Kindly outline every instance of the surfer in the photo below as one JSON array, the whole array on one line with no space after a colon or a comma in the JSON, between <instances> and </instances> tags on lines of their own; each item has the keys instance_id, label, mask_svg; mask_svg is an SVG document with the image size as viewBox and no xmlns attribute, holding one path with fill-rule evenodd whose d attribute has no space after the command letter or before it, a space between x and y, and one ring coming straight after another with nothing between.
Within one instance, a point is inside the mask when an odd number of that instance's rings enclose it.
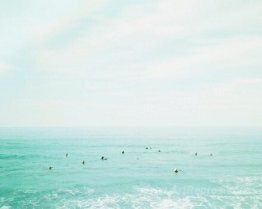
<instances>
[{"instance_id":1,"label":"surfer","mask_svg":"<svg viewBox=\"0 0 262 209\"><path fill-rule=\"evenodd\" d=\"M68 153L66 153L66 157L68 157Z\"/></svg>"},{"instance_id":2,"label":"surfer","mask_svg":"<svg viewBox=\"0 0 262 209\"><path fill-rule=\"evenodd\" d=\"M195 155L196 156L199 154L196 152Z\"/></svg>"},{"instance_id":3,"label":"surfer","mask_svg":"<svg viewBox=\"0 0 262 209\"><path fill-rule=\"evenodd\" d=\"M122 155L123 154L126 152L122 151Z\"/></svg>"},{"instance_id":4,"label":"surfer","mask_svg":"<svg viewBox=\"0 0 262 209\"><path fill-rule=\"evenodd\" d=\"M107 158L103 156L102 155L101 160L107 160Z\"/></svg>"},{"instance_id":5,"label":"surfer","mask_svg":"<svg viewBox=\"0 0 262 209\"><path fill-rule=\"evenodd\" d=\"M54 168L51 166L49 166L49 170L52 170Z\"/></svg>"},{"instance_id":6,"label":"surfer","mask_svg":"<svg viewBox=\"0 0 262 209\"><path fill-rule=\"evenodd\" d=\"M85 163L84 159L82 162L83 166Z\"/></svg>"},{"instance_id":7,"label":"surfer","mask_svg":"<svg viewBox=\"0 0 262 209\"><path fill-rule=\"evenodd\" d=\"M172 171L175 172L177 175L178 173L179 172L183 170L175 169Z\"/></svg>"},{"instance_id":8,"label":"surfer","mask_svg":"<svg viewBox=\"0 0 262 209\"><path fill-rule=\"evenodd\" d=\"M158 152L161 152L161 150L158 150Z\"/></svg>"},{"instance_id":9,"label":"surfer","mask_svg":"<svg viewBox=\"0 0 262 209\"><path fill-rule=\"evenodd\" d=\"M176 174L180 171L178 169L174 169L174 171Z\"/></svg>"}]
</instances>

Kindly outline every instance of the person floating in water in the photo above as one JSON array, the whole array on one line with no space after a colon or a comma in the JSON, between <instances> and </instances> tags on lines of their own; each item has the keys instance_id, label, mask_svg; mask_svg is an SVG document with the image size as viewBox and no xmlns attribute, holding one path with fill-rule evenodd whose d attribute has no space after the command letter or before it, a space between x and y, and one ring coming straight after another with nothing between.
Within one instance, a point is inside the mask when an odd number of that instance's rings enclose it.
<instances>
[{"instance_id":1,"label":"person floating in water","mask_svg":"<svg viewBox=\"0 0 262 209\"><path fill-rule=\"evenodd\" d=\"M123 154L126 152L122 151L122 155Z\"/></svg>"},{"instance_id":2,"label":"person floating in water","mask_svg":"<svg viewBox=\"0 0 262 209\"><path fill-rule=\"evenodd\" d=\"M158 150L158 152L161 152L161 150Z\"/></svg>"},{"instance_id":3,"label":"person floating in water","mask_svg":"<svg viewBox=\"0 0 262 209\"><path fill-rule=\"evenodd\" d=\"M180 171L178 169L174 169L174 171L176 174Z\"/></svg>"},{"instance_id":4,"label":"person floating in water","mask_svg":"<svg viewBox=\"0 0 262 209\"><path fill-rule=\"evenodd\" d=\"M175 172L177 174L183 170L175 169L172 171Z\"/></svg>"},{"instance_id":5,"label":"person floating in water","mask_svg":"<svg viewBox=\"0 0 262 209\"><path fill-rule=\"evenodd\" d=\"M149 149L147 146L145 149Z\"/></svg>"},{"instance_id":6,"label":"person floating in water","mask_svg":"<svg viewBox=\"0 0 262 209\"><path fill-rule=\"evenodd\" d=\"M66 153L66 157L68 157L68 153Z\"/></svg>"},{"instance_id":7,"label":"person floating in water","mask_svg":"<svg viewBox=\"0 0 262 209\"><path fill-rule=\"evenodd\" d=\"M83 166L85 163L84 159L82 162Z\"/></svg>"},{"instance_id":8,"label":"person floating in water","mask_svg":"<svg viewBox=\"0 0 262 209\"><path fill-rule=\"evenodd\" d=\"M107 160L107 158L103 156L102 155L101 160Z\"/></svg>"},{"instance_id":9,"label":"person floating in water","mask_svg":"<svg viewBox=\"0 0 262 209\"><path fill-rule=\"evenodd\" d=\"M211 158L213 155L211 152L210 154Z\"/></svg>"},{"instance_id":10,"label":"person floating in water","mask_svg":"<svg viewBox=\"0 0 262 209\"><path fill-rule=\"evenodd\" d=\"M199 154L196 152L195 155L196 156Z\"/></svg>"},{"instance_id":11,"label":"person floating in water","mask_svg":"<svg viewBox=\"0 0 262 209\"><path fill-rule=\"evenodd\" d=\"M49 166L49 170L52 170L54 168L51 166Z\"/></svg>"}]
</instances>

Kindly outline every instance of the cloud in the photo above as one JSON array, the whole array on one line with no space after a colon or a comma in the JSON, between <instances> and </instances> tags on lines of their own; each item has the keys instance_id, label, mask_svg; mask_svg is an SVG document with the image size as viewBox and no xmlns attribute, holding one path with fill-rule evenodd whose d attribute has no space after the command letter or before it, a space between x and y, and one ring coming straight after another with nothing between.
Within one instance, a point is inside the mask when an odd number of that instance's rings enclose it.
<instances>
[{"instance_id":1,"label":"cloud","mask_svg":"<svg viewBox=\"0 0 262 209\"><path fill-rule=\"evenodd\" d=\"M0 63L0 76L2 72L3 73L4 73L9 71L13 69L14 67L12 65L4 63Z\"/></svg>"},{"instance_id":2,"label":"cloud","mask_svg":"<svg viewBox=\"0 0 262 209\"><path fill-rule=\"evenodd\" d=\"M224 1L192 0L180 1L176 0L123 2L120 6L113 1L105 0L94 1L60 2L52 3L53 7L41 12L41 6L32 5L12 20L13 25L4 24L3 28L7 29L1 34L3 46L1 54L4 63L12 63L12 66L0 63L0 72L6 72L11 69L16 69L17 73L3 84L2 93L12 85L9 98L15 103L0 102L2 118L9 118L6 124L72 125L91 124L126 124L131 125L136 123L152 125L163 124L174 125L216 124L253 124L260 123L262 117L255 117L260 114L261 99L261 61L260 57L262 45L261 32L261 1ZM32 15L29 11L35 11Z\"/></svg>"},{"instance_id":3,"label":"cloud","mask_svg":"<svg viewBox=\"0 0 262 209\"><path fill-rule=\"evenodd\" d=\"M206 46L202 46L198 47L192 49L188 54L161 61L160 63L151 63L142 67L147 70L145 72L145 77L147 76L153 79L174 79L179 78L190 75L190 76L202 73L216 71L231 71L236 72L242 68L254 67L256 68L261 65L261 60L258 55L262 53L261 49L262 47L262 37L242 37L238 38L234 38L224 39L210 43Z\"/></svg>"},{"instance_id":4,"label":"cloud","mask_svg":"<svg viewBox=\"0 0 262 209\"><path fill-rule=\"evenodd\" d=\"M204 1L200 3L193 0L183 2L179 1L157 1L150 5L137 5L123 10L121 15L116 19L101 19L96 26L81 31L81 36L71 40L71 43L62 48L51 48L42 43L36 51L34 60L35 60L36 69L50 73L68 73L72 75L81 76L95 74L94 71L100 72L103 71L124 71L128 69L127 74L134 74L134 78L142 72L142 74L147 74L151 77L169 77L173 72L178 74L193 73L199 68L212 67L211 64L227 65L228 68L233 65L250 62L252 58L242 59L250 52L257 51L256 42L259 46L262 40L254 34L249 34L244 37L236 33L241 29L247 28L247 33L252 31L249 26L252 21L257 17L259 17L258 12L261 7L261 3L256 3L234 8L235 4L231 4L230 10L215 10L215 6L225 7L225 3L215 2L214 6ZM75 22L65 21L62 31L69 30ZM179 55L170 53L167 57L163 57L164 49L174 51L176 47ZM220 32L224 34L222 38L218 37L212 37L212 32ZM162 50L157 59L150 59L150 53L155 57L159 48ZM57 32L50 30L53 37L57 36ZM88 12L86 16L81 16L79 20L88 18ZM89 24L88 21L80 24ZM257 21L251 26L256 26ZM211 14L212 18L206 18ZM172 45L167 44L173 41ZM244 23L239 26L239 22ZM191 43L188 47L188 42Z\"/></svg>"},{"instance_id":5,"label":"cloud","mask_svg":"<svg viewBox=\"0 0 262 209\"><path fill-rule=\"evenodd\" d=\"M28 25L27 32L28 30L28 35L33 38L33 42L40 45L41 47L41 44L45 44L56 37L60 38L61 34L63 34L69 32L73 30L78 30L77 26L81 24L81 22L85 22L86 18L90 19L91 20L95 18L94 14L99 8L104 6L106 4L107 0L92 0L90 1L80 1L78 7L68 11L67 12L66 14L58 16L51 21L46 21L42 24L41 25L37 24L32 25Z\"/></svg>"}]
</instances>

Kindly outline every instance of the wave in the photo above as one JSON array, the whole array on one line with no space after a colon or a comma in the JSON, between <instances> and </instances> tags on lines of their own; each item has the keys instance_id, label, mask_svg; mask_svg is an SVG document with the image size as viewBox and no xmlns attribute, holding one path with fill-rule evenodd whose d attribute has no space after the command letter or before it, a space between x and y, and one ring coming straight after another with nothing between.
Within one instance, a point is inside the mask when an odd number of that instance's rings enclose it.
<instances>
[{"instance_id":1,"label":"wave","mask_svg":"<svg viewBox=\"0 0 262 209\"><path fill-rule=\"evenodd\" d=\"M193 203L187 197L183 198L175 198L173 192L155 188L136 188L134 193L129 193L121 195L122 194L110 194L89 198L72 199L70 200L62 201L55 207L58 209L74 208L78 208L101 209L116 209L121 208L144 209L148 208L157 209L161 208L162 209L172 209L176 208L183 209L193 209L194 207Z\"/></svg>"},{"instance_id":2,"label":"wave","mask_svg":"<svg viewBox=\"0 0 262 209\"><path fill-rule=\"evenodd\" d=\"M234 178L227 177L210 179L215 185L215 190L204 189L187 186L179 186L167 189L167 188L147 186L134 186L117 192L113 190L105 192L105 189L93 188L77 185L71 188L63 189L48 190L44 192L40 192L30 189L25 190L21 188L11 194L12 198L0 198L0 209L8 209L25 208L36 209L45 208L68 209L123 209L171 209L202 209L206 208L219 209L225 209L229 208L236 209L262 209L262 177L245 177L237 176Z\"/></svg>"},{"instance_id":3,"label":"wave","mask_svg":"<svg viewBox=\"0 0 262 209\"><path fill-rule=\"evenodd\" d=\"M145 187L137 187L133 193L119 194L110 194L99 196L90 197L90 198L69 199L58 202L60 203L56 207L57 209L76 208L105 209L125 208L140 209L183 209L206 208L222 209L231 208L237 209L242 208L240 209L249 208L258 209L262 207L261 199L257 196L253 196L223 195L224 194L217 195L213 195L209 196L208 194L204 195L183 195L181 196L177 190L164 190L159 188Z\"/></svg>"},{"instance_id":4,"label":"wave","mask_svg":"<svg viewBox=\"0 0 262 209\"><path fill-rule=\"evenodd\" d=\"M6 205L2 206L1 205L0 209L10 209L12 207L8 206L4 206Z\"/></svg>"}]
</instances>

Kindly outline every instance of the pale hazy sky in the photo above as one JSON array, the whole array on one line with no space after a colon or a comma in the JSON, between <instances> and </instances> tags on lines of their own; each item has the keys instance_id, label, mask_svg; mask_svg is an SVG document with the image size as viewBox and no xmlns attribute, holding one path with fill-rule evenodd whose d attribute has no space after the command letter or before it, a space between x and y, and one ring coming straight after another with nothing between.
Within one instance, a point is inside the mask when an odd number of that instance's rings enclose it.
<instances>
[{"instance_id":1,"label":"pale hazy sky","mask_svg":"<svg viewBox=\"0 0 262 209\"><path fill-rule=\"evenodd\" d=\"M262 0L256 0L88 0L0 0L0 126L115 126L120 125L163 126L167 125L188 126L262 126Z\"/></svg>"}]
</instances>

